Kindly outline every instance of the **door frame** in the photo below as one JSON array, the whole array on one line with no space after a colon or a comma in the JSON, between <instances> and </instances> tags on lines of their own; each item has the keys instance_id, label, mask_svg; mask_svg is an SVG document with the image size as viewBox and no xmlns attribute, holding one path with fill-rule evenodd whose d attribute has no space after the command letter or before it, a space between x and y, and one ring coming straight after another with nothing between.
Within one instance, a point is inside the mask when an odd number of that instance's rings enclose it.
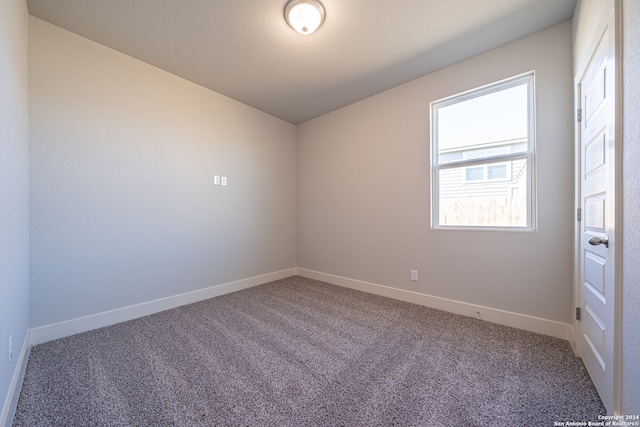
<instances>
[{"instance_id":1,"label":"door frame","mask_svg":"<svg viewBox=\"0 0 640 427\"><path fill-rule=\"evenodd\" d=\"M572 345L576 356L581 357L582 350L581 346L582 324L576 318L574 310L582 305L581 284L581 222L577 219L579 210L582 206L581 193L582 156L580 143L581 125L578 119L578 109L582 107L580 82L590 64L604 33L609 29L610 33L614 38L614 62L615 66L614 89L615 93L614 106L615 113L614 122L614 137L615 157L612 163L615 168L615 188L614 201L615 213L614 218L615 226L612 231L613 237L614 263L614 291L613 306L614 314L613 337L614 355L612 408L606 408L613 414L620 415L622 391L622 336L621 332L622 318L622 302L621 298L622 268L622 188L622 119L621 108L622 104L621 45L621 24L622 18L621 0L615 0L613 7L601 16L598 24L593 31L587 47L591 58L580 69L574 70L574 164L575 206L576 218L574 230L574 266L572 322L574 331Z\"/></svg>"}]
</instances>

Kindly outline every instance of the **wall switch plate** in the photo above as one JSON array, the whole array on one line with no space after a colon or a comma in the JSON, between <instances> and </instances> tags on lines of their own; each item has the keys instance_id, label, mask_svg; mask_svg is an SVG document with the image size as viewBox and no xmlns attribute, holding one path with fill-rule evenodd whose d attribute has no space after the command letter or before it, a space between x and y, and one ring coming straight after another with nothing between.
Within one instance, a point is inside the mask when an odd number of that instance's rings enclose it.
<instances>
[{"instance_id":1,"label":"wall switch plate","mask_svg":"<svg viewBox=\"0 0 640 427\"><path fill-rule=\"evenodd\" d=\"M227 184L227 177L223 176L221 178L221 184L222 186L226 186Z\"/></svg>"},{"instance_id":2,"label":"wall switch plate","mask_svg":"<svg viewBox=\"0 0 640 427\"><path fill-rule=\"evenodd\" d=\"M418 271L416 270L412 270L410 271L411 275L411 280L414 281L418 281Z\"/></svg>"},{"instance_id":3,"label":"wall switch plate","mask_svg":"<svg viewBox=\"0 0 640 427\"><path fill-rule=\"evenodd\" d=\"M218 175L214 175L214 185L220 185L221 183L221 177Z\"/></svg>"}]
</instances>

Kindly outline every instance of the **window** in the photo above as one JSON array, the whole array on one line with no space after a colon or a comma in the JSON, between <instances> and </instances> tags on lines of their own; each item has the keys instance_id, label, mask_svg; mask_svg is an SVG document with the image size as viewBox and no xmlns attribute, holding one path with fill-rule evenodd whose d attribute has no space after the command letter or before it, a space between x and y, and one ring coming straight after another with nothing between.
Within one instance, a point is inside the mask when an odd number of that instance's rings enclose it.
<instances>
[{"instance_id":1,"label":"window","mask_svg":"<svg viewBox=\"0 0 640 427\"><path fill-rule=\"evenodd\" d=\"M431 103L432 187L432 227L437 228L453 228L535 230L534 157L534 73L532 72Z\"/></svg>"},{"instance_id":2,"label":"window","mask_svg":"<svg viewBox=\"0 0 640 427\"><path fill-rule=\"evenodd\" d=\"M465 182L484 182L492 180L500 180L504 181L509 179L508 171L510 165L506 163L499 164L476 166L467 167L465 171Z\"/></svg>"}]
</instances>

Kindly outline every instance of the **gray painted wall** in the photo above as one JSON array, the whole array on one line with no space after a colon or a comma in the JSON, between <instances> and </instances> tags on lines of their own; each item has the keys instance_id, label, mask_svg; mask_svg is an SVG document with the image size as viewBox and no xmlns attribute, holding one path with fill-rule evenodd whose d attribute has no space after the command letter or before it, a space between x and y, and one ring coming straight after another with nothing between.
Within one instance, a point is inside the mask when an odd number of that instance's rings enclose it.
<instances>
[{"instance_id":1,"label":"gray painted wall","mask_svg":"<svg viewBox=\"0 0 640 427\"><path fill-rule=\"evenodd\" d=\"M623 118L623 175L622 184L624 197L623 202L623 239L622 262L623 266L622 285L622 340L623 344L622 355L622 384L623 390L621 408L623 414L640 414L640 340L640 213L638 208L640 204L640 124L640 114L640 59L637 54L640 43L640 4L635 0L622 0L622 30Z\"/></svg>"},{"instance_id":2,"label":"gray painted wall","mask_svg":"<svg viewBox=\"0 0 640 427\"><path fill-rule=\"evenodd\" d=\"M29 210L28 119L28 82L27 78L28 54L28 13L24 0L2 0L0 4L0 425L2 421L2 413L10 386L29 326L28 322L29 302ZM8 364L8 337L13 335L13 360Z\"/></svg>"},{"instance_id":3,"label":"gray painted wall","mask_svg":"<svg viewBox=\"0 0 640 427\"><path fill-rule=\"evenodd\" d=\"M570 323L571 310L573 233L573 114L571 24L567 22L415 80L301 125L298 130L298 266L311 270L561 322ZM519 74L536 70L538 232L491 232L431 230L429 214L429 102ZM419 270L419 282L410 282L410 268Z\"/></svg>"},{"instance_id":4,"label":"gray painted wall","mask_svg":"<svg viewBox=\"0 0 640 427\"><path fill-rule=\"evenodd\" d=\"M31 16L29 47L30 71L31 189L31 328L46 325L286 269L296 267L295 226L296 128L292 125L223 96ZM227 187L213 185L214 173L228 177Z\"/></svg>"}]
</instances>

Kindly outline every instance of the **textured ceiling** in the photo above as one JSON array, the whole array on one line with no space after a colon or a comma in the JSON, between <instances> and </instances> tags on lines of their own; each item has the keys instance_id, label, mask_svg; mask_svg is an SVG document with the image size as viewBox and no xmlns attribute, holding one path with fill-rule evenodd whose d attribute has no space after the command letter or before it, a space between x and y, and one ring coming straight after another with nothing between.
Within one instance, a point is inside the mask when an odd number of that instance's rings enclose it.
<instances>
[{"instance_id":1,"label":"textured ceiling","mask_svg":"<svg viewBox=\"0 0 640 427\"><path fill-rule=\"evenodd\" d=\"M446 66L528 35L571 18L577 0L321 0L326 12L325 24L313 35L300 35L287 26L283 16L286 0L27 0L30 14L290 122L298 124Z\"/></svg>"}]
</instances>

